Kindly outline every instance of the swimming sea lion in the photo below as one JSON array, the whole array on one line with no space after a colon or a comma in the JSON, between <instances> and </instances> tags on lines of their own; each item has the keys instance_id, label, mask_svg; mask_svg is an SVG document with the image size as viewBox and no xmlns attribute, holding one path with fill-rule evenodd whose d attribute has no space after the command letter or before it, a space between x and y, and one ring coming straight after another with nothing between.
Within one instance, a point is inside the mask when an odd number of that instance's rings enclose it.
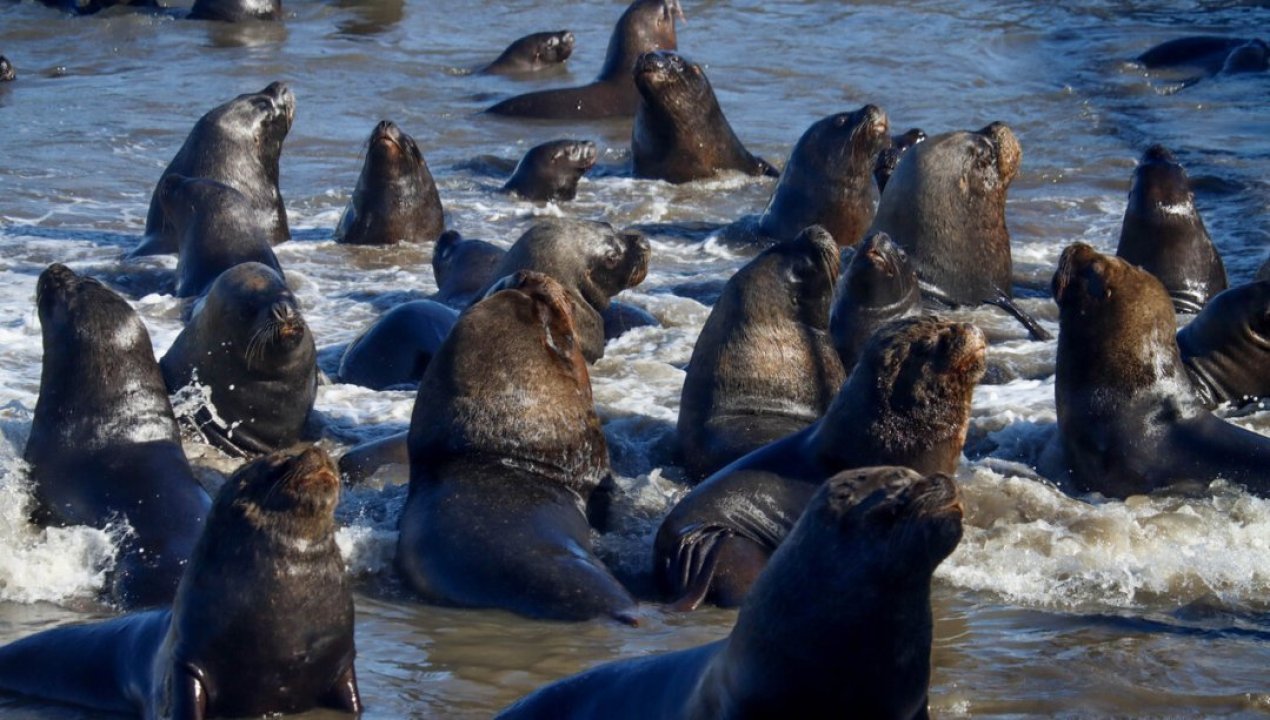
<instances>
[{"instance_id":1,"label":"swimming sea lion","mask_svg":"<svg viewBox=\"0 0 1270 720\"><path fill-rule=\"evenodd\" d=\"M209 20L227 22L241 22L249 20L276 21L282 18L281 0L195 0L188 16L189 19Z\"/></svg>"},{"instance_id":2,"label":"swimming sea lion","mask_svg":"<svg viewBox=\"0 0 1270 720\"><path fill-rule=\"evenodd\" d=\"M434 241L445 230L442 205L434 180L415 141L390 121L380 121L371 133L366 160L349 204L338 222L334 237L337 242L364 245L383 245L404 242L420 243Z\"/></svg>"},{"instance_id":3,"label":"swimming sea lion","mask_svg":"<svg viewBox=\"0 0 1270 720\"><path fill-rule=\"evenodd\" d=\"M433 602L474 607L497 607L531 617L582 620L604 615L634 623L635 601L592 552L585 508L592 493L610 472L607 446L593 404L589 376L572 323L572 299L564 286L542 273L521 272L496 284L501 288L463 313L423 377L412 417L409 440L411 476L408 500L401 516L397 564L408 585Z\"/></svg>"},{"instance_id":4,"label":"swimming sea lion","mask_svg":"<svg viewBox=\"0 0 1270 720\"><path fill-rule=\"evenodd\" d=\"M1176 324L1173 306L1163 285L1152 274L1120 258L1103 255L1079 242L1064 250L1051 286L1060 311L1055 390L1059 439L1076 489L1119 498L1144 493L1182 481L1208 482L1217 478L1243 485L1260 496L1270 495L1270 439L1226 422L1206 411L1193 390L1174 337Z\"/></svg>"},{"instance_id":5,"label":"swimming sea lion","mask_svg":"<svg viewBox=\"0 0 1270 720\"><path fill-rule=\"evenodd\" d=\"M1208 76L1225 73L1265 71L1270 65L1270 48L1264 40L1210 36L1190 36L1167 41L1155 46L1138 56L1138 62L1150 69L1172 68L1197 70Z\"/></svg>"},{"instance_id":6,"label":"swimming sea lion","mask_svg":"<svg viewBox=\"0 0 1270 720\"><path fill-rule=\"evenodd\" d=\"M506 254L506 250L486 241L474 239L464 239L457 231L449 230L442 234L435 244L431 262L438 291L432 298L456 309L462 310L480 298L485 290L497 279L496 273Z\"/></svg>"},{"instance_id":7,"label":"swimming sea lion","mask_svg":"<svg viewBox=\"0 0 1270 720\"><path fill-rule=\"evenodd\" d=\"M679 609L693 609L706 599L727 607L740 604L769 557L780 544L824 479L844 470L882 464L903 465L922 473L955 472L969 424L972 393L985 370L985 337L975 326L927 316L899 320L879 329L824 416L809 427L747 455L710 476L680 500L663 521L655 539L653 575L664 593Z\"/></svg>"},{"instance_id":8,"label":"swimming sea lion","mask_svg":"<svg viewBox=\"0 0 1270 720\"><path fill-rule=\"evenodd\" d=\"M189 177L201 177L225 183L247 196L259 217L251 224L271 228L268 238L273 245L289 239L289 230L285 209L278 184L280 155L283 142L294 119L295 97L284 83L274 82L259 92L244 94L208 112L197 122L182 146L159 178L175 173ZM146 221L145 238L130 255L139 256L177 252L179 240L175 227L168 220L155 188Z\"/></svg>"},{"instance_id":9,"label":"swimming sea lion","mask_svg":"<svg viewBox=\"0 0 1270 720\"><path fill-rule=\"evenodd\" d=\"M811 226L794 240L770 247L732 275L706 321L695 344L683 386L677 428L684 467L691 479L703 478L753 450L807 427L825 413L846 376L828 335L829 314L838 273L838 249L832 237L819 226Z\"/></svg>"},{"instance_id":10,"label":"swimming sea lion","mask_svg":"<svg viewBox=\"0 0 1270 720\"><path fill-rule=\"evenodd\" d=\"M962 507L955 482L945 474L921 475L903 467L876 467L840 473L823 483L754 586L728 638L698 648L607 664L536 691L496 716L501 720L554 720L670 718L728 720L798 716L802 718L927 718L932 638L931 583L933 571L956 547L962 535Z\"/></svg>"},{"instance_id":11,"label":"swimming sea lion","mask_svg":"<svg viewBox=\"0 0 1270 720\"><path fill-rule=\"evenodd\" d=\"M866 238L855 250L845 271L839 280L829 321L830 338L846 372L850 373L867 343L877 329L892 321L920 314L922 310L918 280L905 252L884 233L876 233Z\"/></svg>"},{"instance_id":12,"label":"swimming sea lion","mask_svg":"<svg viewBox=\"0 0 1270 720\"><path fill-rule=\"evenodd\" d=\"M902 135L892 136L890 145L879 153L873 172L879 193L883 190L904 154L915 145L927 139L926 133L919 128L912 128Z\"/></svg>"},{"instance_id":13,"label":"swimming sea lion","mask_svg":"<svg viewBox=\"0 0 1270 720\"><path fill-rule=\"evenodd\" d=\"M1178 332L1177 337L1181 358L1204 404L1210 408L1222 403L1241 403L1270 396L1270 281L1262 280L1229 289L1213 297L1192 321Z\"/></svg>"},{"instance_id":14,"label":"swimming sea lion","mask_svg":"<svg viewBox=\"0 0 1270 720\"><path fill-rule=\"evenodd\" d=\"M276 453L241 468L222 488L184 574L172 608L134 614L102 622L65 626L36 634L0 648L0 689L135 717L189 719L275 715L321 707L359 714L362 708L354 671L354 609L349 580L335 540L339 480L325 452L310 446Z\"/></svg>"},{"instance_id":15,"label":"swimming sea lion","mask_svg":"<svg viewBox=\"0 0 1270 720\"><path fill-rule=\"evenodd\" d=\"M534 33L514 41L498 58L478 71L479 74L515 75L532 73L552 68L562 67L573 51L575 40L573 33L566 30Z\"/></svg>"},{"instance_id":16,"label":"swimming sea lion","mask_svg":"<svg viewBox=\"0 0 1270 720\"><path fill-rule=\"evenodd\" d=\"M1124 217L1116 255L1147 270L1160 279L1173 298L1176 309L1180 312L1198 312L1209 299L1227 288L1227 277L1223 263L1207 232L1197 209L1186 172L1167 149L1160 145L1153 145L1145 151L1135 172Z\"/></svg>"},{"instance_id":17,"label":"swimming sea lion","mask_svg":"<svg viewBox=\"0 0 1270 720\"><path fill-rule=\"evenodd\" d=\"M458 319L459 311L433 300L418 300L397 305L383 315L347 347L341 359L338 374L340 382L353 384L377 390L406 385L416 385L434 356Z\"/></svg>"},{"instance_id":18,"label":"swimming sea lion","mask_svg":"<svg viewBox=\"0 0 1270 720\"><path fill-rule=\"evenodd\" d=\"M511 116L550 119L598 119L612 117L633 117L640 99L631 75L637 59L642 53L658 50L673 50L677 48L675 17L684 18L679 0L634 0L620 18L610 38L604 65L597 79L586 86L538 91L509 98L487 109L488 113Z\"/></svg>"},{"instance_id":19,"label":"swimming sea lion","mask_svg":"<svg viewBox=\"0 0 1270 720\"><path fill-rule=\"evenodd\" d=\"M196 381L210 388L211 407L201 406L191 420L203 439L232 455L247 457L287 447L299 440L315 400L318 380L315 343L295 298L279 274L261 263L245 263L231 268L217 279L161 362L163 378L171 393Z\"/></svg>"},{"instance_id":20,"label":"swimming sea lion","mask_svg":"<svg viewBox=\"0 0 1270 720\"><path fill-rule=\"evenodd\" d=\"M155 8L160 7L155 0L40 0L44 5L70 13L80 15L87 15L94 14L104 9L120 5L139 7Z\"/></svg>"},{"instance_id":21,"label":"swimming sea lion","mask_svg":"<svg viewBox=\"0 0 1270 720\"><path fill-rule=\"evenodd\" d=\"M0 82L7 81L11 81L16 79L16 72L14 67L10 61L4 56L0 56Z\"/></svg>"},{"instance_id":22,"label":"swimming sea lion","mask_svg":"<svg viewBox=\"0 0 1270 720\"><path fill-rule=\"evenodd\" d=\"M145 325L125 300L95 280L80 276L61 264L53 264L42 273L37 284L37 304L42 330L44 351L39 394L24 457L31 465L37 522L104 527L123 519L132 530L122 546L112 580L114 600L128 607L170 602L212 502L194 478L183 450L178 428Z\"/></svg>"},{"instance_id":23,"label":"swimming sea lion","mask_svg":"<svg viewBox=\"0 0 1270 720\"><path fill-rule=\"evenodd\" d=\"M689 62L673 51L644 52L634 65L634 80L640 99L632 133L632 161L635 176L681 183L712 177L724 171L736 171L751 175L778 176L778 172L767 162L750 154L738 139L719 106L713 90L700 65Z\"/></svg>"},{"instance_id":24,"label":"swimming sea lion","mask_svg":"<svg viewBox=\"0 0 1270 720\"><path fill-rule=\"evenodd\" d=\"M557 140L539 145L529 150L516 167L511 177L503 187L503 191L513 193L526 200L540 202L573 200L576 196L578 182L583 175L595 165L597 157L596 145L591 141Z\"/></svg>"}]
</instances>

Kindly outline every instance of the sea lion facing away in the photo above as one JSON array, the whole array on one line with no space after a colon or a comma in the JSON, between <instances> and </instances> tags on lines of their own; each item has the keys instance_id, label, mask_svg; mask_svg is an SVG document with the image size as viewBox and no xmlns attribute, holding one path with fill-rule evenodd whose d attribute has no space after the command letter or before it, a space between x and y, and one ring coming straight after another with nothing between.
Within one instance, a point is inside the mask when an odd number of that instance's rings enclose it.
<instances>
[{"instance_id":1,"label":"sea lion facing away","mask_svg":"<svg viewBox=\"0 0 1270 720\"><path fill-rule=\"evenodd\" d=\"M364 245L386 245L402 242L420 243L435 241L445 229L443 211L438 191L433 178L415 140L390 121L381 121L373 130L368 142L367 156L352 197L337 225L334 236L337 242Z\"/></svg>"},{"instance_id":2,"label":"sea lion facing away","mask_svg":"<svg viewBox=\"0 0 1270 720\"><path fill-rule=\"evenodd\" d=\"M506 48L497 59L477 71L480 74L515 75L533 73L562 66L572 53L575 42L574 34L565 29L560 31L534 33L518 39Z\"/></svg>"},{"instance_id":3,"label":"sea lion facing away","mask_svg":"<svg viewBox=\"0 0 1270 720\"><path fill-rule=\"evenodd\" d=\"M438 291L432 298L460 311L480 298L484 291L497 279L496 272L507 251L486 241L475 239L464 239L458 231L448 230L440 236L435 244L431 262Z\"/></svg>"}]
</instances>

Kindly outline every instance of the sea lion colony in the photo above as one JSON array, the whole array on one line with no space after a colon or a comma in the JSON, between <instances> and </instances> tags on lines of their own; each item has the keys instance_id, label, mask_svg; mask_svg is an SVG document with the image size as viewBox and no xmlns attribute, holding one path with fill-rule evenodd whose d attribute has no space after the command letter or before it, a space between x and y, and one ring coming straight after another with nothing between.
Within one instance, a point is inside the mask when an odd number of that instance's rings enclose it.
<instances>
[{"instance_id":1,"label":"sea lion colony","mask_svg":"<svg viewBox=\"0 0 1270 720\"><path fill-rule=\"evenodd\" d=\"M591 533L612 521L614 482L587 371L622 325L612 296L644 280L650 244L637 232L572 219L542 221L506 252L446 230L439 194L416 142L389 121L376 126L353 198L334 235L350 244L433 243L440 295L393 308L346 354L339 379L375 387L419 384L409 434L375 450L411 467L396 564L406 584L425 601L567 620L605 617L636 624L638 599L686 610L705 602L743 606L727 640L645 661L607 665L534 694L507 710L506 717L613 717L611 702L632 717L755 717L798 705L806 716L926 717L931 645L930 577L961 538L961 509L953 474L966 436L972 390L985 374L986 339L975 326L921 314L919 295L934 307L1000 303L1040 339L1038 324L1013 305L1005 198L1024 152L1006 123L930 137L916 129L892 140L884 111L872 105L818 121L799 141L765 212L722 229L762 251L724 287L690 365L678 430L682 463L701 484L668 514L651 553L662 596L636 598L591 550ZM124 515L136 533L113 577L112 600L124 608L158 608L99 624L54 629L0 648L0 689L148 717L192 718L363 707L353 668L352 601L332 538L339 476L323 449L292 445L321 432L306 426L319 380L313 340L271 247L290 238L278 182L281 148L297 107L291 89L275 83L214 108L200 119L156 186L143 240L132 255L178 252L177 295L199 298L183 333L160 365L141 321L117 293L56 263L39 278L36 298L46 345L39 400L26 454L38 500L33 522L104 526ZM1051 288L1061 314L1056 386L1062 488L1118 498L1220 476L1267 496L1270 440L1225 423L1209 407L1265 396L1268 278L1232 288L1197 211L1185 172L1167 149L1152 146L1136 171L1116 258L1077 244L1064 251ZM719 173L776 174L746 151L727 123L701 67L676 55L678 0L634 0L617 23L601 77L588 86L522 95L489 108L492 114L559 119L631 118L634 175L685 183ZM568 201L597 154L589 141L560 141L531 149L504 188L531 201ZM212 502L195 481L180 444L180 421L187 433L247 461ZM496 62L527 73L569 57L574 36L562 31L523 38ZM195 380L211 391L195 416L177 420L167 397ZM220 11L215 17L277 18L258 4ZM1200 315L1179 335L1173 309ZM780 667L772 654L826 661ZM817 598L790 614L782 595ZM219 599L253 621L235 626ZM138 493L159 500L133 509Z\"/></svg>"}]
</instances>

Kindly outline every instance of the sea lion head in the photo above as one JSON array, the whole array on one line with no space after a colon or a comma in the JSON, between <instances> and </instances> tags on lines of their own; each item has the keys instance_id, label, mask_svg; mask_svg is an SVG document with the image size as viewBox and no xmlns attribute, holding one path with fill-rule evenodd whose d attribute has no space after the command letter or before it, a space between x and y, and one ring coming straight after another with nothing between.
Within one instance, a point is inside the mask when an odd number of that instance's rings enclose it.
<instances>
[{"instance_id":1,"label":"sea lion head","mask_svg":"<svg viewBox=\"0 0 1270 720\"><path fill-rule=\"evenodd\" d=\"M1022 158L1022 149L1017 137L1005 123L998 121L992 123L980 130L978 134L990 140L993 146L996 170L1000 181L1003 186L1008 188L1018 173Z\"/></svg>"},{"instance_id":2,"label":"sea lion head","mask_svg":"<svg viewBox=\"0 0 1270 720\"><path fill-rule=\"evenodd\" d=\"M333 537L336 527L334 511L339 499L339 473L327 452L315 445L300 445L288 449L277 451L246 464L232 476L221 490L212 511L213 522L221 522L228 518L238 518L274 537L280 536L292 543L305 540L315 542Z\"/></svg>"},{"instance_id":3,"label":"sea lion head","mask_svg":"<svg viewBox=\"0 0 1270 720\"><path fill-rule=\"evenodd\" d=\"M500 270L509 273L522 269L540 271L555 278L567 287L575 288L586 303L599 311L606 309L614 295L643 281L647 273L651 250L647 239L639 232L632 230L617 231L610 223L563 219L548 219L533 225L510 249Z\"/></svg>"},{"instance_id":4,"label":"sea lion head","mask_svg":"<svg viewBox=\"0 0 1270 720\"><path fill-rule=\"evenodd\" d=\"M813 225L805 229L793 240L770 247L743 270L751 274L751 281L745 284L748 291L746 314L753 322L764 315L775 316L785 320L791 318L802 324L827 331L834 287L839 273L838 248L833 237L821 227Z\"/></svg>"},{"instance_id":5,"label":"sea lion head","mask_svg":"<svg viewBox=\"0 0 1270 720\"><path fill-rule=\"evenodd\" d=\"M600 79L610 80L629 72L640 55L652 51L677 49L676 18L685 19L679 0L634 0L618 21L611 37Z\"/></svg>"},{"instance_id":6,"label":"sea lion head","mask_svg":"<svg viewBox=\"0 0 1270 720\"><path fill-rule=\"evenodd\" d=\"M869 307L888 308L903 304L915 304L919 298L920 290L916 273L909 260L907 253L884 232L877 232L867 237L854 250L842 278L840 295L851 298L853 304Z\"/></svg>"},{"instance_id":7,"label":"sea lion head","mask_svg":"<svg viewBox=\"0 0 1270 720\"><path fill-rule=\"evenodd\" d=\"M536 65L547 65L565 62L571 55L575 45L575 37L572 32L565 30L563 31L536 34L532 50L532 62Z\"/></svg>"},{"instance_id":8,"label":"sea lion head","mask_svg":"<svg viewBox=\"0 0 1270 720\"><path fill-rule=\"evenodd\" d=\"M368 160L365 166L368 171L405 183L409 178L417 177L420 166L424 163L423 157L414 139L403 131L391 121L383 120L376 125L368 139Z\"/></svg>"},{"instance_id":9,"label":"sea lion head","mask_svg":"<svg viewBox=\"0 0 1270 720\"><path fill-rule=\"evenodd\" d=\"M465 240L458 231L448 230L439 237L434 246L432 262L438 293L446 302L464 306L479 298L481 293L490 283L499 265L503 261L506 251L488 242L480 240Z\"/></svg>"},{"instance_id":10,"label":"sea lion head","mask_svg":"<svg viewBox=\"0 0 1270 720\"><path fill-rule=\"evenodd\" d=\"M281 156L282 144L293 123L296 105L294 95L285 83L275 81L259 92L244 94L213 110L206 117L214 123L226 137L242 142L248 141L256 146L258 157L273 159L274 163ZM276 183L277 173L266 163L272 174L271 179Z\"/></svg>"},{"instance_id":11,"label":"sea lion head","mask_svg":"<svg viewBox=\"0 0 1270 720\"><path fill-rule=\"evenodd\" d=\"M828 179L841 180L867 176L879 153L892 143L887 133L889 126L886 112L874 105L867 105L855 111L835 114L817 121L804 134L791 154L791 165L807 163L822 170Z\"/></svg>"},{"instance_id":12,"label":"sea lion head","mask_svg":"<svg viewBox=\"0 0 1270 720\"><path fill-rule=\"evenodd\" d=\"M1270 45L1260 39L1254 39L1233 49L1226 58L1220 71L1223 74L1230 74L1265 71L1270 68Z\"/></svg>"},{"instance_id":13,"label":"sea lion head","mask_svg":"<svg viewBox=\"0 0 1270 720\"><path fill-rule=\"evenodd\" d=\"M646 105L673 117L697 117L705 106L717 105L711 85L700 65L689 61L673 51L655 51L642 54L637 60L634 67L634 82Z\"/></svg>"},{"instance_id":14,"label":"sea lion head","mask_svg":"<svg viewBox=\"0 0 1270 720\"><path fill-rule=\"evenodd\" d=\"M530 199L539 200L571 200L576 197L577 185L581 177L595 165L598 156L595 142L563 139L541 144L529 150L516 167L506 187Z\"/></svg>"},{"instance_id":15,"label":"sea lion head","mask_svg":"<svg viewBox=\"0 0 1270 720\"><path fill-rule=\"evenodd\" d=\"M0 56L0 82L7 81L11 81L16 79L16 72L13 66L9 60L3 56Z\"/></svg>"},{"instance_id":16,"label":"sea lion head","mask_svg":"<svg viewBox=\"0 0 1270 720\"><path fill-rule=\"evenodd\" d=\"M1135 170L1129 194L1127 213L1132 213L1144 218L1152 218L1158 221L1173 217L1192 217L1196 215L1194 196L1187 173L1168 149L1156 143L1145 151L1138 166Z\"/></svg>"},{"instance_id":17,"label":"sea lion head","mask_svg":"<svg viewBox=\"0 0 1270 720\"><path fill-rule=\"evenodd\" d=\"M295 297L277 272L262 263L251 262L237 265L221 274L213 284L192 317L190 323L205 328L210 324L219 330L218 334L244 358L248 369L258 372L266 372L298 353L305 354L314 352L314 342Z\"/></svg>"},{"instance_id":18,"label":"sea lion head","mask_svg":"<svg viewBox=\"0 0 1270 720\"><path fill-rule=\"evenodd\" d=\"M68 353L72 357L99 347L105 352L128 353L142 349L153 353L148 333L142 321L124 299L95 279L79 275L65 265L54 263L41 274L37 282L37 309L43 332L46 357L52 349L58 354ZM108 343L102 343L101 338L108 338Z\"/></svg>"}]
</instances>

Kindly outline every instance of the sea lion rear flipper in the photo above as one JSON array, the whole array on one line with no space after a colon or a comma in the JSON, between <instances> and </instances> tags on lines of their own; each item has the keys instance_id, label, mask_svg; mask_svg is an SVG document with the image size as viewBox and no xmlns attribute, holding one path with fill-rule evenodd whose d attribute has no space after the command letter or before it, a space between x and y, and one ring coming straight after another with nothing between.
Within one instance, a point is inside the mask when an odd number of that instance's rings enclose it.
<instances>
[{"instance_id":1,"label":"sea lion rear flipper","mask_svg":"<svg viewBox=\"0 0 1270 720\"><path fill-rule=\"evenodd\" d=\"M671 592L677 598L666 606L673 611L684 612L695 610L705 599L710 591L722 543L733 534L730 528L719 525L698 525L690 527L680 534L674 556L667 571L666 581L672 585Z\"/></svg>"},{"instance_id":2,"label":"sea lion rear flipper","mask_svg":"<svg viewBox=\"0 0 1270 720\"><path fill-rule=\"evenodd\" d=\"M1017 305L1005 293L998 290L995 298L983 300L985 303L999 307L1016 319L1027 329L1031 338L1037 341L1048 341L1053 339L1052 335L1041 326L1038 321Z\"/></svg>"}]
</instances>

